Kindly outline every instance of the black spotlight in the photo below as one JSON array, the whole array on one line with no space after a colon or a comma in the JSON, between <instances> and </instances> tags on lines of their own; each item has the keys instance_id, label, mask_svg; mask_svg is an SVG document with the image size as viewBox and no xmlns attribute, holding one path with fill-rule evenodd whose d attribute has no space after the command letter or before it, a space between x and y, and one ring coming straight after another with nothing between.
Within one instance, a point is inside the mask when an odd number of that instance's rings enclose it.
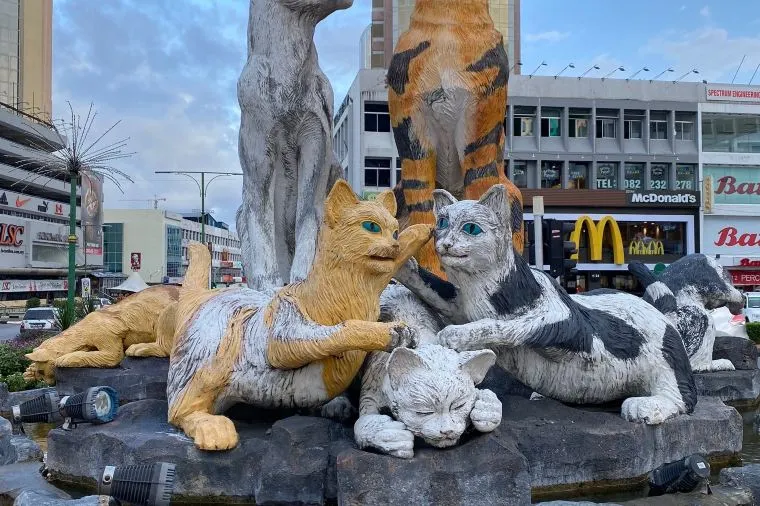
<instances>
[{"instance_id":1,"label":"black spotlight","mask_svg":"<svg viewBox=\"0 0 760 506\"><path fill-rule=\"evenodd\" d=\"M668 493L683 492L692 492L705 480L710 476L710 465L701 455L695 454L678 461L665 464L654 470L649 476L650 496L656 496Z\"/></svg>"},{"instance_id":2,"label":"black spotlight","mask_svg":"<svg viewBox=\"0 0 760 506\"><path fill-rule=\"evenodd\" d=\"M175 464L159 462L151 465L106 466L98 487L98 495L106 495L118 500L138 505L155 506L169 506L173 491L175 476Z\"/></svg>"},{"instance_id":3,"label":"black spotlight","mask_svg":"<svg viewBox=\"0 0 760 506\"><path fill-rule=\"evenodd\" d=\"M33 399L11 407L14 423L51 423L55 421L60 417L59 412L59 396L54 392L48 392Z\"/></svg>"},{"instance_id":4,"label":"black spotlight","mask_svg":"<svg viewBox=\"0 0 760 506\"><path fill-rule=\"evenodd\" d=\"M61 398L54 392L48 392L28 401L12 406L13 420L17 423L34 423L38 422L53 423L62 417L66 420L62 428L67 429L75 426L76 422L97 423L104 423L112 421L115 417L119 402L117 393L113 388L105 386L90 387L81 393Z\"/></svg>"},{"instance_id":5,"label":"black spotlight","mask_svg":"<svg viewBox=\"0 0 760 506\"><path fill-rule=\"evenodd\" d=\"M106 423L112 421L115 417L119 405L118 394L113 388L106 386L90 387L83 392L70 396L63 397L60 402L60 409L61 415L65 418L64 429L68 429L78 421L89 423Z\"/></svg>"}]
</instances>

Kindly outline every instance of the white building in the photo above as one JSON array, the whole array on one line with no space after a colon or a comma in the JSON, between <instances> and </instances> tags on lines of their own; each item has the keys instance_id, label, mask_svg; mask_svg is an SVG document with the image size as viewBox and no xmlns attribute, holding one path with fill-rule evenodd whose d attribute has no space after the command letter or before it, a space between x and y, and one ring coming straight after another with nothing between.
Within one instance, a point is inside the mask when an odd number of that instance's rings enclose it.
<instances>
[{"instance_id":1,"label":"white building","mask_svg":"<svg viewBox=\"0 0 760 506\"><path fill-rule=\"evenodd\" d=\"M188 263L187 247L190 241L201 242L201 226L199 217L190 217L160 209L106 209L104 223L104 271L113 274L103 276L103 287L114 286L133 272L139 272L147 284L172 283L181 283ZM205 242L211 244L214 282L228 284L243 281L240 244L237 234L229 229L225 223L217 221L207 214L205 228Z\"/></svg>"},{"instance_id":2,"label":"white building","mask_svg":"<svg viewBox=\"0 0 760 506\"><path fill-rule=\"evenodd\" d=\"M735 284L748 291L760 291L760 86L707 85L705 89L705 101L700 103L701 127L700 165L705 184L705 208L703 226L703 252L716 256L721 264L729 268Z\"/></svg>"}]
</instances>

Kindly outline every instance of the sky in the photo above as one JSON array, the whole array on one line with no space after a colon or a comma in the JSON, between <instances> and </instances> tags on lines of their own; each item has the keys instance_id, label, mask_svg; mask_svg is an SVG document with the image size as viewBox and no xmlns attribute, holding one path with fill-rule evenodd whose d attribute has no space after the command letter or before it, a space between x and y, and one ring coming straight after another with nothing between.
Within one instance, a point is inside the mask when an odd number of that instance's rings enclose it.
<instances>
[{"instance_id":1,"label":"sky","mask_svg":"<svg viewBox=\"0 0 760 506\"><path fill-rule=\"evenodd\" d=\"M155 195L159 198L159 207L178 212L200 212L200 196L196 184L183 176L153 174L161 170L240 171L237 149L240 115L236 93L237 79L246 59L248 0L55 0L54 5L53 52L53 101L55 118L68 118L70 104L77 113L84 115L92 102L97 113L92 132L98 135L119 120L119 124L103 141L127 138L130 157L112 164L132 177L134 183L124 182L122 194L112 182L105 185L105 208L149 208ZM579 75L594 65L601 67L587 76L603 77L622 65L626 71L616 71L611 77L626 77L643 68L636 78L652 78L667 68L674 69L659 79L694 81L731 82L744 54L746 58L734 81L746 85L760 62L760 13L746 2L718 1L639 0L632 2L601 0L522 0L522 74L556 75L571 62L576 68L565 70L563 75ZM341 102L359 69L359 37L370 20L370 0L356 0L350 9L335 13L318 25L315 38L321 66L333 85L336 105ZM210 185L205 207L218 219L234 226L236 211L241 199L241 176L217 179ZM753 82L760 85L760 71Z\"/></svg>"}]
</instances>

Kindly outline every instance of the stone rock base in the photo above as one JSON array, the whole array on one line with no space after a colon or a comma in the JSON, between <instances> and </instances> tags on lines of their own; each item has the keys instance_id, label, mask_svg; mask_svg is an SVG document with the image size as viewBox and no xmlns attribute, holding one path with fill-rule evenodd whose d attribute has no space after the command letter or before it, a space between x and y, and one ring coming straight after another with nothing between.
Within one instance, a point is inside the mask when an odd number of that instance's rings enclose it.
<instances>
[{"instance_id":1,"label":"stone rock base","mask_svg":"<svg viewBox=\"0 0 760 506\"><path fill-rule=\"evenodd\" d=\"M743 487L748 488L753 493L756 503L760 505L760 464L750 464L742 467L728 468L721 470L720 475L720 483L725 485Z\"/></svg>"},{"instance_id":2,"label":"stone rock base","mask_svg":"<svg viewBox=\"0 0 760 506\"><path fill-rule=\"evenodd\" d=\"M55 373L56 381L55 387L60 395L71 395L82 392L91 386L109 386L117 390L121 404L147 399L166 400L166 387L169 359L152 357L140 358L127 357L115 368L57 368Z\"/></svg>"},{"instance_id":3,"label":"stone rock base","mask_svg":"<svg viewBox=\"0 0 760 506\"><path fill-rule=\"evenodd\" d=\"M738 412L714 398L700 398L694 413L681 416L655 427L626 422L615 412L570 407L549 399L533 401L513 396L503 398L504 419L500 427L490 434L466 434L459 446L446 450L432 449L417 441L414 459L405 460L355 449L350 429L330 420L297 415L274 422L236 422L241 441L239 447L227 452L204 452L196 449L191 440L166 422L166 402L148 399L124 405L113 423L96 426L81 425L73 431L54 430L49 433L47 466L56 479L94 486L105 465L168 462L178 465L175 492L179 498L265 504L322 504L336 501L342 505L419 504L527 504L532 498L579 489L591 490L593 484L637 486L647 473L660 465L696 453L719 459L733 458L741 450L742 420Z\"/></svg>"},{"instance_id":4,"label":"stone rock base","mask_svg":"<svg viewBox=\"0 0 760 506\"><path fill-rule=\"evenodd\" d=\"M722 401L734 404L752 404L760 402L760 369L748 370L721 371L706 373L699 373L694 375L699 396L700 395L720 398Z\"/></svg>"},{"instance_id":5,"label":"stone rock base","mask_svg":"<svg viewBox=\"0 0 760 506\"><path fill-rule=\"evenodd\" d=\"M758 368L758 350L753 341L741 337L725 336L716 337L713 349L713 360L729 359L737 370L752 370Z\"/></svg>"}]
</instances>

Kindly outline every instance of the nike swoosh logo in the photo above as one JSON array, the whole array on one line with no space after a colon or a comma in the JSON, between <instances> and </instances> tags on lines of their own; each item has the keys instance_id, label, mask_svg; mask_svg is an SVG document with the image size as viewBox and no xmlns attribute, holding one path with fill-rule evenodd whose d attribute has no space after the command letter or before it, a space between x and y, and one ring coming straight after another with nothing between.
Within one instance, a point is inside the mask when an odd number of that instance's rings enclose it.
<instances>
[{"instance_id":1,"label":"nike swoosh logo","mask_svg":"<svg viewBox=\"0 0 760 506\"><path fill-rule=\"evenodd\" d=\"M23 199L23 200L18 197L17 196L15 203L16 207L22 207L28 202L32 199L31 198Z\"/></svg>"}]
</instances>

